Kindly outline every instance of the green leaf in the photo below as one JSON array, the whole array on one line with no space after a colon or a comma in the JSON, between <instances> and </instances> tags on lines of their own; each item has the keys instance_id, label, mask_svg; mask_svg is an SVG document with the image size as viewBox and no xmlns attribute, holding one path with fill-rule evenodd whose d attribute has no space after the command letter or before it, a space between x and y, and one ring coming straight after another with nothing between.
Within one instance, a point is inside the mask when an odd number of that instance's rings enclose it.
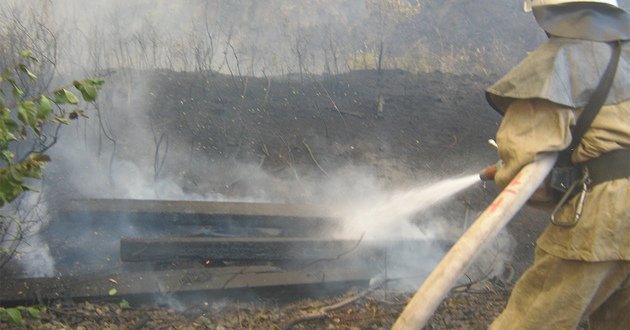
<instances>
[{"instance_id":1,"label":"green leaf","mask_svg":"<svg viewBox=\"0 0 630 330\"><path fill-rule=\"evenodd\" d=\"M35 80L37 79L37 76L30 71L25 64L19 64L18 66L21 71L27 75L30 79Z\"/></svg>"},{"instance_id":2,"label":"green leaf","mask_svg":"<svg viewBox=\"0 0 630 330\"><path fill-rule=\"evenodd\" d=\"M33 186L25 184L22 184L21 187L24 190L22 191L39 192L41 191L37 188ZM38 177L41 178L41 177L42 176Z\"/></svg>"},{"instance_id":3,"label":"green leaf","mask_svg":"<svg viewBox=\"0 0 630 330\"><path fill-rule=\"evenodd\" d=\"M33 153L28 157L34 161L41 162L50 162L51 160L51 159L48 155L40 153Z\"/></svg>"},{"instance_id":4,"label":"green leaf","mask_svg":"<svg viewBox=\"0 0 630 330\"><path fill-rule=\"evenodd\" d=\"M77 104L79 103L79 99L73 93L69 91L64 89L65 95L66 93L66 98L67 98L69 103L72 104Z\"/></svg>"},{"instance_id":5,"label":"green leaf","mask_svg":"<svg viewBox=\"0 0 630 330\"><path fill-rule=\"evenodd\" d=\"M31 101L25 101L23 102L19 102L19 107L21 107L25 109L32 118L36 112L35 103Z\"/></svg>"},{"instance_id":6,"label":"green leaf","mask_svg":"<svg viewBox=\"0 0 630 330\"><path fill-rule=\"evenodd\" d=\"M62 89L57 90L53 93L55 97L54 102L58 104L78 104L79 101L77 97L73 93L66 89L62 88Z\"/></svg>"},{"instance_id":7,"label":"green leaf","mask_svg":"<svg viewBox=\"0 0 630 330\"><path fill-rule=\"evenodd\" d=\"M90 79L87 81L89 81L98 88L100 89L104 83L105 81L102 79Z\"/></svg>"},{"instance_id":8,"label":"green leaf","mask_svg":"<svg viewBox=\"0 0 630 330\"><path fill-rule=\"evenodd\" d=\"M85 79L87 80L76 81L76 79L73 83L74 87L78 89L81 93L84 100L87 101L95 101L97 97L98 91L101 87L105 81L98 79Z\"/></svg>"},{"instance_id":9,"label":"green leaf","mask_svg":"<svg viewBox=\"0 0 630 330\"><path fill-rule=\"evenodd\" d=\"M27 177L31 178L40 179L45 166L45 162L35 160L30 157L22 162L13 166L12 168L16 173L13 175L18 175L22 177Z\"/></svg>"},{"instance_id":10,"label":"green leaf","mask_svg":"<svg viewBox=\"0 0 630 330\"><path fill-rule=\"evenodd\" d=\"M0 111L0 141L6 142L18 140L14 134L19 130L19 124L11 117L9 113L4 111Z\"/></svg>"},{"instance_id":11,"label":"green leaf","mask_svg":"<svg viewBox=\"0 0 630 330\"><path fill-rule=\"evenodd\" d=\"M42 95L39 101L39 105L38 109L37 118L42 119L42 120L47 118L52 114L52 110L51 106L50 101L47 97Z\"/></svg>"},{"instance_id":12,"label":"green leaf","mask_svg":"<svg viewBox=\"0 0 630 330\"><path fill-rule=\"evenodd\" d=\"M27 49L28 50L23 50L20 54L23 58L27 58L28 59L36 62L38 61L36 57L33 56L31 51Z\"/></svg>"},{"instance_id":13,"label":"green leaf","mask_svg":"<svg viewBox=\"0 0 630 330\"><path fill-rule=\"evenodd\" d=\"M65 118L61 117L56 117L51 120L51 121L55 123L64 124L69 124L69 120Z\"/></svg>"},{"instance_id":14,"label":"green leaf","mask_svg":"<svg viewBox=\"0 0 630 330\"><path fill-rule=\"evenodd\" d=\"M122 299L119 304L119 306L123 309L130 309L131 307L129 303L126 299Z\"/></svg>"},{"instance_id":15,"label":"green leaf","mask_svg":"<svg viewBox=\"0 0 630 330\"><path fill-rule=\"evenodd\" d=\"M24 92L21 90L17 84L14 79L11 78L7 79L12 88L13 96L20 99L24 96Z\"/></svg>"},{"instance_id":16,"label":"green leaf","mask_svg":"<svg viewBox=\"0 0 630 330\"><path fill-rule=\"evenodd\" d=\"M26 125L28 125L29 120L28 117L28 112L26 109L26 108L20 106L19 108L18 106L18 112L17 116L18 120L19 120Z\"/></svg>"},{"instance_id":17,"label":"green leaf","mask_svg":"<svg viewBox=\"0 0 630 330\"><path fill-rule=\"evenodd\" d=\"M16 141L17 139L15 135L13 134L15 131L16 133L19 128L19 124L15 121L11 119L7 120L5 120L5 127L6 127L8 131L6 132L5 132L11 141Z\"/></svg>"},{"instance_id":18,"label":"green leaf","mask_svg":"<svg viewBox=\"0 0 630 330\"><path fill-rule=\"evenodd\" d=\"M40 133L40 123L37 119L37 111L35 105L32 101L27 101L18 103L18 119L33 129L38 136Z\"/></svg>"},{"instance_id":19,"label":"green leaf","mask_svg":"<svg viewBox=\"0 0 630 330\"><path fill-rule=\"evenodd\" d=\"M15 156L14 153L9 150L2 150L2 153L1 153L3 157L6 161L11 162Z\"/></svg>"},{"instance_id":20,"label":"green leaf","mask_svg":"<svg viewBox=\"0 0 630 330\"><path fill-rule=\"evenodd\" d=\"M6 311L10 319L11 323L12 323L15 325L21 325L23 320L21 312L16 308L7 308Z\"/></svg>"},{"instance_id":21,"label":"green leaf","mask_svg":"<svg viewBox=\"0 0 630 330\"><path fill-rule=\"evenodd\" d=\"M87 81L74 81L73 84L81 93L82 96L85 101L93 101L96 99L97 91L96 87L92 85Z\"/></svg>"},{"instance_id":22,"label":"green leaf","mask_svg":"<svg viewBox=\"0 0 630 330\"><path fill-rule=\"evenodd\" d=\"M34 307L30 306L32 307L27 307L26 310L31 317L35 319L40 319L41 317L41 310L38 308Z\"/></svg>"},{"instance_id":23,"label":"green leaf","mask_svg":"<svg viewBox=\"0 0 630 330\"><path fill-rule=\"evenodd\" d=\"M109 296L113 296L117 294L117 289L115 288L113 288L109 290L108 293Z\"/></svg>"}]
</instances>

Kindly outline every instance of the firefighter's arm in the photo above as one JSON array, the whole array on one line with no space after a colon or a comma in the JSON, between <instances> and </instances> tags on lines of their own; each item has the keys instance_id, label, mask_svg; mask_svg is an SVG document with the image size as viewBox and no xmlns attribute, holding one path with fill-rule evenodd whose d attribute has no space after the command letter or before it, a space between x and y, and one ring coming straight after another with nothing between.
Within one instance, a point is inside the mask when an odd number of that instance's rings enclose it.
<instances>
[{"instance_id":1,"label":"firefighter's arm","mask_svg":"<svg viewBox=\"0 0 630 330\"><path fill-rule=\"evenodd\" d=\"M497 169L494 180L498 187L504 188L523 167L532 162L538 153L560 151L568 147L571 141L570 126L575 124L576 120L575 110L545 100L537 99L526 99L524 100L516 100L509 105L497 133L496 139L498 144L498 151L501 162Z\"/></svg>"}]
</instances>

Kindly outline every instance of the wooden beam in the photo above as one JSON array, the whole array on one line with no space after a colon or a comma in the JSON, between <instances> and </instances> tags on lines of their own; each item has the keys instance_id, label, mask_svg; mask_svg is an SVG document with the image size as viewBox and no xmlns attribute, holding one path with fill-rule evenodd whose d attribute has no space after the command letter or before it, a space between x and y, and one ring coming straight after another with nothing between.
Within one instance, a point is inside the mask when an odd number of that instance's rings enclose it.
<instances>
[{"instance_id":1,"label":"wooden beam","mask_svg":"<svg viewBox=\"0 0 630 330\"><path fill-rule=\"evenodd\" d=\"M63 204L58 210L64 222L81 220L114 222L119 221L127 221L153 223L157 222L164 223L172 222L182 225L223 225L228 224L237 226L258 227L319 227L340 221L334 216L332 211L322 206L295 204L267 203L223 202L160 200L91 199L84 200L70 200Z\"/></svg>"},{"instance_id":2,"label":"wooden beam","mask_svg":"<svg viewBox=\"0 0 630 330\"><path fill-rule=\"evenodd\" d=\"M333 213L324 207L313 205L272 203L228 202L193 201L163 200L140 200L118 199L86 199L84 200L68 200L59 210L63 212L82 212L86 211L95 212L153 213L197 214L210 215L231 215L254 216L289 217L330 218Z\"/></svg>"},{"instance_id":3,"label":"wooden beam","mask_svg":"<svg viewBox=\"0 0 630 330\"><path fill-rule=\"evenodd\" d=\"M178 270L132 272L104 275L67 276L51 278L32 278L3 280L0 286L0 305L4 306L19 303L39 303L62 299L113 298L117 299L137 295L157 295L175 293L253 289L280 287L295 287L312 285L355 284L367 285L370 278L375 275L375 271L342 268L328 269L287 271L271 266L237 266L239 267L205 268Z\"/></svg>"},{"instance_id":4,"label":"wooden beam","mask_svg":"<svg viewBox=\"0 0 630 330\"><path fill-rule=\"evenodd\" d=\"M348 254L361 255L374 255L383 254L388 250L410 249L421 250L428 248L437 242L420 240L385 241L320 239L308 238L252 238L176 237L162 237L160 238L122 238L120 246L121 260L126 262L143 261L165 261L183 258L192 258L222 260L302 260L335 259Z\"/></svg>"}]
</instances>

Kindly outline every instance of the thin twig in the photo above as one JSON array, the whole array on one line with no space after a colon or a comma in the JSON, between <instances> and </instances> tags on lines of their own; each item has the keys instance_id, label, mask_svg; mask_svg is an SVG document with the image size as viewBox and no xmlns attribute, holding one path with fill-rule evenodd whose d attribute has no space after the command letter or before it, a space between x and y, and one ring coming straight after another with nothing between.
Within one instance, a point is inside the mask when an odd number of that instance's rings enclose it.
<instances>
[{"instance_id":1,"label":"thin twig","mask_svg":"<svg viewBox=\"0 0 630 330\"><path fill-rule=\"evenodd\" d=\"M265 156L270 157L269 151L268 150L266 144L263 143L262 146L262 150Z\"/></svg>"},{"instance_id":2,"label":"thin twig","mask_svg":"<svg viewBox=\"0 0 630 330\"><path fill-rule=\"evenodd\" d=\"M342 112L339 108L334 100L328 91L313 75L309 73L310 78L316 83L321 90L323 90L330 102L334 110L336 110L341 118L345 128L348 129L348 126L342 114Z\"/></svg>"},{"instance_id":3,"label":"thin twig","mask_svg":"<svg viewBox=\"0 0 630 330\"><path fill-rule=\"evenodd\" d=\"M304 146L305 146L310 156L313 161L323 174L327 177L329 177L328 173L323 169L315 158L311 149L307 143L306 144L305 139L302 139L302 142Z\"/></svg>"},{"instance_id":4,"label":"thin twig","mask_svg":"<svg viewBox=\"0 0 630 330\"><path fill-rule=\"evenodd\" d=\"M357 112L353 112L349 111L341 110L335 107L334 107L330 110L333 111L335 110L341 114L351 115L352 116L363 119L365 116L362 114Z\"/></svg>"},{"instance_id":5,"label":"thin twig","mask_svg":"<svg viewBox=\"0 0 630 330\"><path fill-rule=\"evenodd\" d=\"M267 156L263 155L261 157L260 163L259 161L258 167L259 169L262 168L263 165L265 161L266 157Z\"/></svg>"},{"instance_id":6,"label":"thin twig","mask_svg":"<svg viewBox=\"0 0 630 330\"><path fill-rule=\"evenodd\" d=\"M300 185L300 187L305 194L309 193L308 192L304 186L295 167L293 166L294 160L294 158L291 150L291 146L281 135L277 134L276 134L281 141L286 145L287 149L287 158L285 162L289 168L290 168L294 175L296 180Z\"/></svg>"},{"instance_id":7,"label":"thin twig","mask_svg":"<svg viewBox=\"0 0 630 330\"><path fill-rule=\"evenodd\" d=\"M337 309L339 309L352 303L364 297L369 293L375 290L380 287L388 281L384 280L372 286L355 295L350 297L335 304L327 306L320 308L318 312L313 313L302 316L291 320L286 323L283 328L286 329L290 329L297 324L305 321L324 318L328 318L328 313Z\"/></svg>"},{"instance_id":8,"label":"thin twig","mask_svg":"<svg viewBox=\"0 0 630 330\"><path fill-rule=\"evenodd\" d=\"M227 287L234 279L240 275L242 275L251 267L249 266L245 266L237 272L235 273L229 278L224 283L221 288L223 289L227 288Z\"/></svg>"},{"instance_id":9,"label":"thin twig","mask_svg":"<svg viewBox=\"0 0 630 330\"><path fill-rule=\"evenodd\" d=\"M356 250L362 241L363 237L364 239L365 232L363 232L358 240L354 246L348 250L343 252L335 257L333 258L324 258L318 259L308 264L304 267L303 268L305 269L317 263L324 261L331 261L338 260L342 257Z\"/></svg>"},{"instance_id":10,"label":"thin twig","mask_svg":"<svg viewBox=\"0 0 630 330\"><path fill-rule=\"evenodd\" d=\"M169 145L169 141L168 136L164 132L160 137L155 143L154 162L154 181L157 180L162 169L166 158L168 153ZM165 147L163 155L160 158L160 149L163 141L165 141Z\"/></svg>"},{"instance_id":11,"label":"thin twig","mask_svg":"<svg viewBox=\"0 0 630 330\"><path fill-rule=\"evenodd\" d=\"M480 281L472 281L472 279L467 275L469 274L464 274L467 278L468 279L468 283L453 287L450 292L461 291L463 290L460 289L465 288L465 290L464 291L469 290L472 285L479 282Z\"/></svg>"},{"instance_id":12,"label":"thin twig","mask_svg":"<svg viewBox=\"0 0 630 330\"><path fill-rule=\"evenodd\" d=\"M454 134L452 135L453 141L448 147L449 149L455 147L458 143L458 137Z\"/></svg>"},{"instance_id":13,"label":"thin twig","mask_svg":"<svg viewBox=\"0 0 630 330\"><path fill-rule=\"evenodd\" d=\"M269 95L272 82L272 79L266 75L264 68L262 71L263 75L267 81L267 87L265 88L264 101L266 103L268 103L269 99Z\"/></svg>"}]
</instances>

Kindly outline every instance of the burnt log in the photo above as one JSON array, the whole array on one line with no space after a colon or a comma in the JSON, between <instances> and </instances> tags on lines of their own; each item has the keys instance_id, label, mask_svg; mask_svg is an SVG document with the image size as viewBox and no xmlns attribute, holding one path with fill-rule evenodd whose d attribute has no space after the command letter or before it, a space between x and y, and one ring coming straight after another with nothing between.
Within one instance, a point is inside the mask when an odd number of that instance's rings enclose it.
<instances>
[{"instance_id":1,"label":"burnt log","mask_svg":"<svg viewBox=\"0 0 630 330\"><path fill-rule=\"evenodd\" d=\"M286 270L270 266L237 266L239 267L205 268L174 270L134 272L73 276L62 276L51 278L28 278L3 280L0 284L0 305L5 306L36 303L45 304L54 301L71 299L77 301L98 298L120 301L121 298L148 296L152 299L157 299L163 295L186 293L223 293L231 295L238 291L247 291L263 289L296 288L314 286L322 288L339 286L366 285L375 272L362 269L338 269Z\"/></svg>"},{"instance_id":2,"label":"burnt log","mask_svg":"<svg viewBox=\"0 0 630 330\"><path fill-rule=\"evenodd\" d=\"M337 221L331 211L321 206L297 204L199 201L103 199L88 199L84 200L69 200L57 210L64 221L82 221L131 222L149 225L163 224L178 225L230 226L241 227L319 227L333 223Z\"/></svg>"},{"instance_id":3,"label":"burnt log","mask_svg":"<svg viewBox=\"0 0 630 330\"><path fill-rule=\"evenodd\" d=\"M285 260L312 260L325 259L334 260L346 255L359 256L373 256L384 255L387 251L414 250L419 251L427 249L433 245L435 241L417 240L387 241L323 239L307 238L285 238L281 237L267 238L252 238L178 237L158 237L154 238L122 238L120 244L121 260L127 262L152 261L166 261L191 258L219 260L238 260L255 261L266 260L270 261Z\"/></svg>"}]
</instances>

